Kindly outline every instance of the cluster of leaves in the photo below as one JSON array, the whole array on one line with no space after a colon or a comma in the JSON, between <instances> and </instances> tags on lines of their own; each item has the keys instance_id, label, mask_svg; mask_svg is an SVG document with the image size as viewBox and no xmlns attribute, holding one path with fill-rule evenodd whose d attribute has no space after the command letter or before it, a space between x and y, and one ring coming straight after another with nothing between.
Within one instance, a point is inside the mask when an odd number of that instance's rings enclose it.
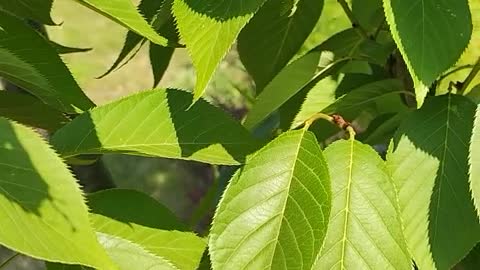
<instances>
[{"instance_id":1,"label":"cluster of leaves","mask_svg":"<svg viewBox=\"0 0 480 270\"><path fill-rule=\"evenodd\" d=\"M379 0L337 1L354 26L334 35L303 55L297 53L314 28L322 13L323 0L143 0L137 8L128 0L77 0L82 4L128 28L125 45L117 60L107 74L129 61L143 44L149 44L155 83L160 80L176 47L186 47L196 70L196 85L193 93L172 89L157 89L136 94L97 108L82 91L59 56L58 47L28 25L27 20L55 25L49 14L53 0L18 1L10 0L0 2L0 76L30 93L24 94L0 91L0 244L18 252L47 261L48 269L75 269L76 265L101 269L196 269L201 266L216 269L443 269L449 269L465 258L480 240L480 107L469 98L475 77L480 69L480 61L471 66L470 76L447 91L440 89L440 83L468 46L473 30L468 0ZM207 239L192 233L166 209L145 195L133 191L116 189L84 195L65 163L79 162L81 154L99 154L115 153L190 160L225 166L239 166L220 199ZM221 59L236 41L242 63L255 82L257 98L242 124L200 98ZM48 142L28 126L44 129L50 133ZM385 157L374 150L388 146ZM202 257L208 245L208 256Z\"/></svg>"}]
</instances>

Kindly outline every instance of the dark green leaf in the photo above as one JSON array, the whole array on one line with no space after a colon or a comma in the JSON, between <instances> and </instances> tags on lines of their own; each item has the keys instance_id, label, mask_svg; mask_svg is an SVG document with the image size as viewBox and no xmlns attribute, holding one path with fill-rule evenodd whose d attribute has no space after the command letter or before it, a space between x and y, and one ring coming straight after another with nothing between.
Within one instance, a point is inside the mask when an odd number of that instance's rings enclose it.
<instances>
[{"instance_id":1,"label":"dark green leaf","mask_svg":"<svg viewBox=\"0 0 480 270\"><path fill-rule=\"evenodd\" d=\"M22 0L0 0L0 10L5 11L21 18L34 20L42 24L51 25L55 25L50 15L53 3L53 0L30 0L26 1Z\"/></svg>"},{"instance_id":2,"label":"dark green leaf","mask_svg":"<svg viewBox=\"0 0 480 270\"><path fill-rule=\"evenodd\" d=\"M455 64L469 43L472 32L472 23L468 0L446 0L442 1L434 0L383 0L386 16L394 39L407 65L414 82L418 107L421 106L428 92L428 88L442 73Z\"/></svg>"},{"instance_id":3,"label":"dark green leaf","mask_svg":"<svg viewBox=\"0 0 480 270\"><path fill-rule=\"evenodd\" d=\"M8 118L29 126L45 129L50 131L54 131L61 127L70 121L64 114L43 103L36 98L27 94L23 94L12 92L0 91L0 116Z\"/></svg>"},{"instance_id":4,"label":"dark green leaf","mask_svg":"<svg viewBox=\"0 0 480 270\"><path fill-rule=\"evenodd\" d=\"M256 88L258 93L281 71L298 51L315 26L320 16L323 6L323 0L268 0L245 27L240 34L238 38L238 50L240 58L245 67L256 83Z\"/></svg>"}]
</instances>

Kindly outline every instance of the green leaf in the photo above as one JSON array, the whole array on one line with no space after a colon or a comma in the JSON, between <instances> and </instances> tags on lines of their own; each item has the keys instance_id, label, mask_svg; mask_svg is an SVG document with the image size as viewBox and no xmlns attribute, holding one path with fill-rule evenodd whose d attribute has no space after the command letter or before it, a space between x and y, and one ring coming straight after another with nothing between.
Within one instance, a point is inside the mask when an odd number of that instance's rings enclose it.
<instances>
[{"instance_id":1,"label":"green leaf","mask_svg":"<svg viewBox=\"0 0 480 270\"><path fill-rule=\"evenodd\" d=\"M114 21L121 25L146 38L152 42L164 46L173 46L166 38L158 34L141 15L131 1L132 0L76 0L76 1Z\"/></svg>"},{"instance_id":2,"label":"green leaf","mask_svg":"<svg viewBox=\"0 0 480 270\"><path fill-rule=\"evenodd\" d=\"M374 120L372 122L364 133L360 134L364 136L364 142L371 145L379 144L383 144L387 145L402 122L405 118L409 116L410 111L403 111L405 112L383 114L378 117ZM376 120L379 122L376 122L379 125L375 125L374 121ZM391 116L387 118L385 116Z\"/></svg>"},{"instance_id":3,"label":"green leaf","mask_svg":"<svg viewBox=\"0 0 480 270\"><path fill-rule=\"evenodd\" d=\"M382 0L352 0L352 11L355 18L359 21L361 26L369 32L373 32L377 30L377 28L383 26L385 18L383 9L383 5Z\"/></svg>"},{"instance_id":4,"label":"green leaf","mask_svg":"<svg viewBox=\"0 0 480 270\"><path fill-rule=\"evenodd\" d=\"M248 72L253 78L256 85L257 92L260 92L288 63L292 57L296 54L312 31L318 21L323 8L323 0L268 0L260 9L252 19L241 32L238 38L238 51L241 60Z\"/></svg>"},{"instance_id":5,"label":"green leaf","mask_svg":"<svg viewBox=\"0 0 480 270\"><path fill-rule=\"evenodd\" d=\"M443 1L431 0L383 0L386 16L394 39L402 55L414 81L417 103L420 108L428 92L428 88L442 73L455 64L469 43L472 32L472 25L471 16L467 0L447 0Z\"/></svg>"},{"instance_id":6,"label":"green leaf","mask_svg":"<svg viewBox=\"0 0 480 270\"><path fill-rule=\"evenodd\" d=\"M55 25L50 15L53 3L53 0L30 0L26 1L18 0L2 0L0 3L0 10L5 11L21 18L30 19L38 22L42 24L51 25Z\"/></svg>"},{"instance_id":7,"label":"green leaf","mask_svg":"<svg viewBox=\"0 0 480 270\"><path fill-rule=\"evenodd\" d=\"M219 63L236 39L240 31L253 16L256 11L261 7L265 0L205 0L201 1L191 0L174 0L173 7L173 11L181 39L186 45L188 51L192 59L196 72L196 82L194 92L194 101L197 101L202 95L215 70Z\"/></svg>"},{"instance_id":8,"label":"green leaf","mask_svg":"<svg viewBox=\"0 0 480 270\"><path fill-rule=\"evenodd\" d=\"M179 269L194 270L199 264L206 245L205 241L193 233L185 231L187 227L179 222L173 213L153 199L142 193L131 190L112 189L93 194L88 197L89 205L92 210L91 219L94 227L100 232L119 237L137 244L154 255L166 260Z\"/></svg>"},{"instance_id":9,"label":"green leaf","mask_svg":"<svg viewBox=\"0 0 480 270\"><path fill-rule=\"evenodd\" d=\"M314 269L412 269L411 262L403 236L395 189L384 162L372 148L357 141L351 139L338 141L330 145L325 151L325 156L329 167L332 186L333 199L326 239Z\"/></svg>"},{"instance_id":10,"label":"green leaf","mask_svg":"<svg viewBox=\"0 0 480 270\"><path fill-rule=\"evenodd\" d=\"M150 64L151 64L154 80L153 87L157 86L160 82L163 76L169 65L171 59L173 55L175 49L170 47L164 47L151 43L149 49Z\"/></svg>"},{"instance_id":11,"label":"green leaf","mask_svg":"<svg viewBox=\"0 0 480 270\"><path fill-rule=\"evenodd\" d=\"M152 24L153 28L157 30L163 26L166 23L172 19L171 8L173 0L142 0L138 6L138 10L145 19ZM98 78L102 78L114 71L117 67L119 68L127 64L132 59L135 57L143 45L148 40L134 32L129 30L126 35L125 41L121 50L117 58L110 68L102 75Z\"/></svg>"},{"instance_id":12,"label":"green leaf","mask_svg":"<svg viewBox=\"0 0 480 270\"><path fill-rule=\"evenodd\" d=\"M1 244L11 249L35 258L72 264L81 264L103 269L116 269L112 264L104 251L97 241L96 237L88 219L88 211L78 185L66 166L50 147L33 131L23 126L0 118L0 218L1 222L0 239Z\"/></svg>"},{"instance_id":13,"label":"green leaf","mask_svg":"<svg viewBox=\"0 0 480 270\"><path fill-rule=\"evenodd\" d=\"M74 113L89 109L94 105L82 91L55 50L46 39L23 21L17 18L0 11L0 76L37 96L44 102L62 111L70 113Z\"/></svg>"},{"instance_id":14,"label":"green leaf","mask_svg":"<svg viewBox=\"0 0 480 270\"><path fill-rule=\"evenodd\" d=\"M405 92L405 91L401 82L395 79L388 79L367 84L349 92L328 106L324 108L312 106L312 104L317 104L316 100L307 100L292 124L292 128L295 128L299 126L316 113L320 111L327 114L332 114L337 113L348 119L352 120L363 111L376 106L376 102L381 100L387 96L394 95L398 95Z\"/></svg>"},{"instance_id":15,"label":"green leaf","mask_svg":"<svg viewBox=\"0 0 480 270\"><path fill-rule=\"evenodd\" d=\"M65 158L81 154L119 153L200 161L212 164L226 164L233 165L242 163L246 155L255 150L256 143L248 132L238 123L222 111L202 100L187 110L191 102L192 97L189 93L178 90L153 90L139 93L107 105L96 108L75 118L72 122L56 132L52 138L52 143Z\"/></svg>"},{"instance_id":16,"label":"green leaf","mask_svg":"<svg viewBox=\"0 0 480 270\"><path fill-rule=\"evenodd\" d=\"M419 110L412 113L409 118L405 120L395 134L393 147L387 157L388 165L393 177L399 196L399 202L404 228L404 233L410 250L419 269L449 269L461 260L480 239L480 226L471 198L468 180L468 159L470 139L472 135L473 122L476 106L465 97L454 95L446 95L428 99L424 106Z\"/></svg>"},{"instance_id":17,"label":"green leaf","mask_svg":"<svg viewBox=\"0 0 480 270\"><path fill-rule=\"evenodd\" d=\"M285 132L259 151L248 160L246 165L235 174L225 192L215 215L211 232L209 246L213 269L311 269L323 242L330 210L330 183L324 158L314 135L306 130Z\"/></svg>"},{"instance_id":18,"label":"green leaf","mask_svg":"<svg viewBox=\"0 0 480 270\"><path fill-rule=\"evenodd\" d=\"M470 167L469 172L469 176L470 186L474 203L477 210L478 217L480 218L480 105L478 105L476 111L473 127L472 135L470 143L469 158L469 163Z\"/></svg>"},{"instance_id":19,"label":"green leaf","mask_svg":"<svg viewBox=\"0 0 480 270\"><path fill-rule=\"evenodd\" d=\"M0 91L0 116L8 118L29 126L45 129L49 131L55 131L70 121L70 119L60 112L48 106L40 101L36 98L27 94L16 93L14 92Z\"/></svg>"},{"instance_id":20,"label":"green leaf","mask_svg":"<svg viewBox=\"0 0 480 270\"><path fill-rule=\"evenodd\" d=\"M56 50L58 54L67 54L74 53L87 52L92 50L92 48L80 48L64 46L64 45L57 43L53 41L50 41L50 43Z\"/></svg>"},{"instance_id":21,"label":"green leaf","mask_svg":"<svg viewBox=\"0 0 480 270\"><path fill-rule=\"evenodd\" d=\"M124 239L107 234L101 233L97 233L98 239L114 262L117 264L120 270L144 269L153 270L179 270L168 261L152 254L145 250L139 245Z\"/></svg>"}]
</instances>

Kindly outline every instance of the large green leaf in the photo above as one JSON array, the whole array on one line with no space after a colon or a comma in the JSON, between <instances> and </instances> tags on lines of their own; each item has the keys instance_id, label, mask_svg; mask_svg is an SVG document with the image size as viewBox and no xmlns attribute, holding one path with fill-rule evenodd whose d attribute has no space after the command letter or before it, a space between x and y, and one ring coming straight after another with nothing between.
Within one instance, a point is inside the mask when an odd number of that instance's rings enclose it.
<instances>
[{"instance_id":1,"label":"large green leaf","mask_svg":"<svg viewBox=\"0 0 480 270\"><path fill-rule=\"evenodd\" d=\"M42 24L51 25L55 25L50 15L53 3L53 0L30 0L26 1L22 0L2 0L0 3L0 9L15 15L21 18L30 19L38 22Z\"/></svg>"},{"instance_id":2,"label":"large green leaf","mask_svg":"<svg viewBox=\"0 0 480 270\"><path fill-rule=\"evenodd\" d=\"M320 16L323 6L323 0L268 0L245 27L240 34L238 38L238 50L240 58L245 67L256 83L257 92L260 92L277 74L290 60L298 51L315 26Z\"/></svg>"},{"instance_id":3,"label":"large green leaf","mask_svg":"<svg viewBox=\"0 0 480 270\"><path fill-rule=\"evenodd\" d=\"M412 269L411 262L403 234L395 189L384 162L372 148L353 139L343 140L331 144L325 151L325 155L329 168L332 185L333 203L326 239L314 269Z\"/></svg>"},{"instance_id":4,"label":"large green leaf","mask_svg":"<svg viewBox=\"0 0 480 270\"><path fill-rule=\"evenodd\" d=\"M385 18L383 9L382 0L352 0L352 12L355 17L359 22L362 27L371 33L377 30L377 28L382 27L384 23Z\"/></svg>"},{"instance_id":5,"label":"large green leaf","mask_svg":"<svg viewBox=\"0 0 480 270\"><path fill-rule=\"evenodd\" d=\"M44 37L23 21L6 13L0 11L0 76L32 93L37 96L46 103L62 111L72 113L78 112L89 109L94 105L82 91L56 52L56 51Z\"/></svg>"},{"instance_id":6,"label":"large green leaf","mask_svg":"<svg viewBox=\"0 0 480 270\"><path fill-rule=\"evenodd\" d=\"M194 91L194 101L198 100L204 92L218 64L234 42L240 31L266 0L205 0L201 1L193 0L174 0L173 11L181 39L185 43L196 70L196 83Z\"/></svg>"},{"instance_id":7,"label":"large green leaf","mask_svg":"<svg viewBox=\"0 0 480 270\"><path fill-rule=\"evenodd\" d=\"M173 45L164 37L158 34L142 16L137 10L131 0L75 0L84 5L114 21L140 35L146 38L152 42L164 46Z\"/></svg>"},{"instance_id":8,"label":"large green leaf","mask_svg":"<svg viewBox=\"0 0 480 270\"><path fill-rule=\"evenodd\" d=\"M2 116L30 126L36 127L52 131L56 130L70 121L70 119L60 112L50 107L31 95L4 91L0 91L0 116Z\"/></svg>"},{"instance_id":9,"label":"large green leaf","mask_svg":"<svg viewBox=\"0 0 480 270\"><path fill-rule=\"evenodd\" d=\"M449 269L463 258L475 245L480 239L480 225L472 202L469 188L468 163L469 146L471 137L476 106L465 97L453 95L446 95L429 99L421 109L412 113L408 119L404 121L394 136L394 144L387 158L389 167L399 194L399 203L402 215L405 236L410 250L419 269Z\"/></svg>"},{"instance_id":10,"label":"large green leaf","mask_svg":"<svg viewBox=\"0 0 480 270\"><path fill-rule=\"evenodd\" d=\"M281 135L258 152L235 174L225 192L215 215L211 232L209 246L213 269L311 269L323 242L330 211L330 183L324 158L314 135L304 129L296 131L290 131Z\"/></svg>"},{"instance_id":11,"label":"large green leaf","mask_svg":"<svg viewBox=\"0 0 480 270\"><path fill-rule=\"evenodd\" d=\"M428 91L428 88L440 74L456 63L468 44L472 33L472 25L471 16L467 0L383 0L386 16L394 39L407 65L414 82L418 106L422 105Z\"/></svg>"},{"instance_id":12,"label":"large green leaf","mask_svg":"<svg viewBox=\"0 0 480 270\"><path fill-rule=\"evenodd\" d=\"M179 269L194 270L199 264L206 245L205 241L193 233L185 231L185 225L181 224L171 212L153 199L142 193L136 191L113 189L92 194L88 197L89 205L92 210L91 219L94 227L100 232L108 234L125 239L139 245L146 250L154 255L166 260Z\"/></svg>"},{"instance_id":13,"label":"large green leaf","mask_svg":"<svg viewBox=\"0 0 480 270\"><path fill-rule=\"evenodd\" d=\"M216 164L241 164L247 155L256 148L256 143L242 126L219 109L202 100L187 110L192 100L191 94L178 90L153 90L139 93L104 106L96 108L76 118L69 124L55 133L52 139L52 143L65 158L80 154L97 153L119 153L193 160Z\"/></svg>"},{"instance_id":14,"label":"large green leaf","mask_svg":"<svg viewBox=\"0 0 480 270\"><path fill-rule=\"evenodd\" d=\"M99 244L88 219L88 211L78 185L66 166L50 147L33 131L16 123L0 118L0 218L1 222L0 243L9 248L36 258L72 264L81 264L103 269L116 269L109 260L106 253Z\"/></svg>"},{"instance_id":15,"label":"large green leaf","mask_svg":"<svg viewBox=\"0 0 480 270\"><path fill-rule=\"evenodd\" d=\"M480 105L478 105L476 111L472 135L470 143L469 160L470 169L469 172L470 182L470 186L474 203L477 210L478 217L480 218Z\"/></svg>"},{"instance_id":16,"label":"large green leaf","mask_svg":"<svg viewBox=\"0 0 480 270\"><path fill-rule=\"evenodd\" d=\"M163 258L153 255L139 245L122 238L107 234L101 233L97 233L97 236L100 242L108 254L116 264L120 270L144 269L153 270L179 270L179 269Z\"/></svg>"}]
</instances>

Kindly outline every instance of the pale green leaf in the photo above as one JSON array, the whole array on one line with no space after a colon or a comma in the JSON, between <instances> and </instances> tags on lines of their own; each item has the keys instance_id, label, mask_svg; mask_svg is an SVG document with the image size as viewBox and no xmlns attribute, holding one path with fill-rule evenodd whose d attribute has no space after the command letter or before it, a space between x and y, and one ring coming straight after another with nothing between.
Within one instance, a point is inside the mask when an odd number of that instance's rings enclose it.
<instances>
[{"instance_id":1,"label":"pale green leaf","mask_svg":"<svg viewBox=\"0 0 480 270\"><path fill-rule=\"evenodd\" d=\"M174 0L173 11L181 39L185 44L193 62L196 72L196 82L194 92L194 101L198 100L204 92L217 66L234 42L241 30L252 17L257 10L261 7L265 0L205 0L201 1L193 0Z\"/></svg>"},{"instance_id":2,"label":"pale green leaf","mask_svg":"<svg viewBox=\"0 0 480 270\"><path fill-rule=\"evenodd\" d=\"M30 19L38 22L42 24L51 25L55 25L50 15L53 3L53 0L27 0L29 1L21 0L2 0L0 3L0 10L3 10L21 18L26 19Z\"/></svg>"},{"instance_id":3,"label":"pale green leaf","mask_svg":"<svg viewBox=\"0 0 480 270\"><path fill-rule=\"evenodd\" d=\"M143 269L154 270L180 270L169 262L169 261L152 254L147 251L139 245L122 238L103 233L96 233L99 241L105 249L108 254L121 270Z\"/></svg>"},{"instance_id":4,"label":"pale green leaf","mask_svg":"<svg viewBox=\"0 0 480 270\"><path fill-rule=\"evenodd\" d=\"M306 130L285 132L259 151L248 160L246 165L235 174L225 192L215 215L211 232L209 246L213 269L311 269L323 242L330 211L330 183L324 158L314 135Z\"/></svg>"},{"instance_id":5,"label":"pale green leaf","mask_svg":"<svg viewBox=\"0 0 480 270\"><path fill-rule=\"evenodd\" d=\"M23 21L17 18L0 11L0 75L7 80L39 97L44 102L62 111L72 113L79 112L89 109L94 105L82 91L67 68L58 55L56 51L44 37Z\"/></svg>"},{"instance_id":6,"label":"pale green leaf","mask_svg":"<svg viewBox=\"0 0 480 270\"><path fill-rule=\"evenodd\" d=\"M150 90L133 95L107 105L96 108L75 118L72 122L56 132L52 138L52 143L61 154L66 157L82 154L118 153L171 158L192 160L216 164L228 164L232 165L242 163L246 155L255 150L256 143L248 132L243 127L224 112L202 100L187 110L192 100L191 94L180 90Z\"/></svg>"},{"instance_id":7,"label":"pale green leaf","mask_svg":"<svg viewBox=\"0 0 480 270\"><path fill-rule=\"evenodd\" d=\"M1 244L11 249L35 258L72 264L81 264L103 269L116 269L112 264L104 251L97 241L96 236L88 219L88 211L78 185L66 166L50 147L33 131L16 123L0 118L0 218L1 222L0 239Z\"/></svg>"},{"instance_id":8,"label":"pale green leaf","mask_svg":"<svg viewBox=\"0 0 480 270\"><path fill-rule=\"evenodd\" d=\"M78 2L101 14L149 40L154 43L164 46L172 45L166 38L158 34L142 16L137 10L131 0L75 0Z\"/></svg>"},{"instance_id":9,"label":"pale green leaf","mask_svg":"<svg viewBox=\"0 0 480 270\"><path fill-rule=\"evenodd\" d=\"M60 112L50 107L31 95L18 93L7 91L0 91L0 116L2 116L29 126L45 129L51 131L55 131L70 121L70 119Z\"/></svg>"},{"instance_id":10,"label":"pale green leaf","mask_svg":"<svg viewBox=\"0 0 480 270\"><path fill-rule=\"evenodd\" d=\"M469 9L468 0L383 0L386 17L394 39L406 63L414 82L417 102L419 108L423 103L430 85L445 71L456 63L470 41L472 30L471 14Z\"/></svg>"},{"instance_id":11,"label":"pale green leaf","mask_svg":"<svg viewBox=\"0 0 480 270\"><path fill-rule=\"evenodd\" d=\"M194 270L199 264L206 245L205 241L191 232L186 232L186 226L179 222L175 216L170 211L153 199L142 193L130 190L111 189L113 190L102 191L88 196L88 204L92 210L91 218L93 226L100 232L122 238L139 245L144 249L156 256L166 260L179 269Z\"/></svg>"},{"instance_id":12,"label":"pale green leaf","mask_svg":"<svg viewBox=\"0 0 480 270\"><path fill-rule=\"evenodd\" d=\"M260 9L252 19L241 32L238 38L238 50L240 58L245 67L254 80L256 85L257 92L260 92L288 63L301 47L315 26L319 18L323 8L323 0L268 0Z\"/></svg>"},{"instance_id":13,"label":"pale green leaf","mask_svg":"<svg viewBox=\"0 0 480 270\"><path fill-rule=\"evenodd\" d=\"M384 162L372 148L357 141L351 139L338 141L330 145L325 151L325 155L329 168L332 185L333 203L326 238L317 262L314 269L384 269L407 270L412 268L411 262L403 235L395 189Z\"/></svg>"},{"instance_id":14,"label":"pale green leaf","mask_svg":"<svg viewBox=\"0 0 480 270\"><path fill-rule=\"evenodd\" d=\"M478 217L480 218L480 105L478 105L476 111L471 140L470 142L469 161L470 168L469 171L470 186L474 203L477 210Z\"/></svg>"},{"instance_id":15,"label":"pale green leaf","mask_svg":"<svg viewBox=\"0 0 480 270\"><path fill-rule=\"evenodd\" d=\"M453 95L446 95L428 99L424 106L419 110L412 113L402 124L395 134L393 147L387 157L388 165L393 177L399 196L399 202L406 240L412 255L419 269L449 269L461 260L475 245L480 239L480 226L471 198L468 179L468 157L476 106L465 97Z\"/></svg>"}]
</instances>

